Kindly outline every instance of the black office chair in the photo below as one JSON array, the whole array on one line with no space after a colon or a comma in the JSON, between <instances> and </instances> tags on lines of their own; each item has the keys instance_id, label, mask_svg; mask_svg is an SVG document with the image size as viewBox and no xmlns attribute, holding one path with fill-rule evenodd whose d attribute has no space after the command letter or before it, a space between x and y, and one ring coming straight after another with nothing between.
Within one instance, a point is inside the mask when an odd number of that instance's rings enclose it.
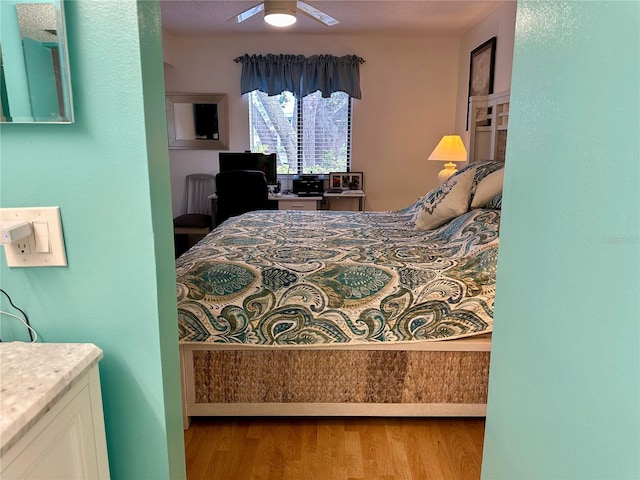
<instances>
[{"instance_id":1,"label":"black office chair","mask_svg":"<svg viewBox=\"0 0 640 480\"><path fill-rule=\"evenodd\" d=\"M184 201L184 207L185 213L173 218L175 250L176 257L182 254L192 246L201 238L207 234L213 227L213 219L211 209L211 202L207 197L215 192L215 179L214 175L206 174L191 174L186 176L186 185Z\"/></svg>"},{"instance_id":2,"label":"black office chair","mask_svg":"<svg viewBox=\"0 0 640 480\"><path fill-rule=\"evenodd\" d=\"M230 217L239 215L250 211L261 210L265 210L270 208L268 197L268 188L266 178L262 171L254 170L234 170L217 173L216 177L217 203L216 223L219 224Z\"/></svg>"}]
</instances>

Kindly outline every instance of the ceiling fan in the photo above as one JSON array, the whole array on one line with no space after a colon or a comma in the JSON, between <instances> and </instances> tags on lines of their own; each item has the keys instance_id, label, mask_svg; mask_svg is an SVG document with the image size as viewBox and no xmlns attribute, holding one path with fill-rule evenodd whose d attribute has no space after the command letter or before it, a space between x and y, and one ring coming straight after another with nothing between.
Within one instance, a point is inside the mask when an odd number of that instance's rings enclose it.
<instances>
[{"instance_id":1,"label":"ceiling fan","mask_svg":"<svg viewBox=\"0 0 640 480\"><path fill-rule=\"evenodd\" d=\"M328 26L336 25L340 22L329 15L302 1L298 0L290 0L280 1L266 0L261 3L250 8L239 14L235 17L238 23L247 19L264 10L265 14L265 21L275 26L287 26L293 24L296 20L296 12L299 10L314 19Z\"/></svg>"}]
</instances>

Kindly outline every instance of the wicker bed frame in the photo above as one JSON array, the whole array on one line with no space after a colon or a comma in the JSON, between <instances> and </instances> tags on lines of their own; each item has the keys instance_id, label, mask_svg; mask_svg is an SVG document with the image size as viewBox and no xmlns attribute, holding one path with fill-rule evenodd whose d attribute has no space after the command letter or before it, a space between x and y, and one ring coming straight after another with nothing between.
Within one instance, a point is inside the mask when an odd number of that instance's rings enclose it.
<instances>
[{"instance_id":1,"label":"wicker bed frame","mask_svg":"<svg viewBox=\"0 0 640 480\"><path fill-rule=\"evenodd\" d=\"M477 337L437 342L402 343L391 346L358 345L339 348L254 347L210 344L180 344L182 381L184 429L188 428L191 416L484 416L486 412L487 391L491 338L490 334Z\"/></svg>"}]
</instances>

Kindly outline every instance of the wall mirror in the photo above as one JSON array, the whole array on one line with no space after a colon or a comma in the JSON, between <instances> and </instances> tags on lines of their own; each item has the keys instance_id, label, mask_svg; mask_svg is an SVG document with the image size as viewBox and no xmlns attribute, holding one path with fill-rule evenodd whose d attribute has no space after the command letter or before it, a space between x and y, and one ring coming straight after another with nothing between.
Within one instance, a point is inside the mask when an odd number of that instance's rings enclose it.
<instances>
[{"instance_id":1,"label":"wall mirror","mask_svg":"<svg viewBox=\"0 0 640 480\"><path fill-rule=\"evenodd\" d=\"M226 94L166 94L167 121L169 149L205 149L228 150L228 122L227 118L228 102Z\"/></svg>"},{"instance_id":2,"label":"wall mirror","mask_svg":"<svg viewBox=\"0 0 640 480\"><path fill-rule=\"evenodd\" d=\"M0 121L8 123L73 123L72 99L63 4L62 0L31 2L24 0L0 0L0 84L1 102Z\"/></svg>"}]
</instances>

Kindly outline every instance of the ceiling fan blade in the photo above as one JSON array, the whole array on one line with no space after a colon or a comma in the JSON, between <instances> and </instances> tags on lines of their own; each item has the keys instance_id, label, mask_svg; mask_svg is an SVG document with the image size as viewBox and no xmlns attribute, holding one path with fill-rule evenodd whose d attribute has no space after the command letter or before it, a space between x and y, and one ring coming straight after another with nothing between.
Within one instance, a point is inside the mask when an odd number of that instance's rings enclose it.
<instances>
[{"instance_id":1,"label":"ceiling fan blade","mask_svg":"<svg viewBox=\"0 0 640 480\"><path fill-rule=\"evenodd\" d=\"M302 1L298 0L297 5L299 10L317 20L323 23L328 26L332 26L337 24L340 22L327 14L306 3Z\"/></svg>"},{"instance_id":2,"label":"ceiling fan blade","mask_svg":"<svg viewBox=\"0 0 640 480\"><path fill-rule=\"evenodd\" d=\"M260 3L260 4L250 8L239 14L235 17L238 23L239 23L251 17L260 12L264 9L264 3Z\"/></svg>"}]
</instances>

